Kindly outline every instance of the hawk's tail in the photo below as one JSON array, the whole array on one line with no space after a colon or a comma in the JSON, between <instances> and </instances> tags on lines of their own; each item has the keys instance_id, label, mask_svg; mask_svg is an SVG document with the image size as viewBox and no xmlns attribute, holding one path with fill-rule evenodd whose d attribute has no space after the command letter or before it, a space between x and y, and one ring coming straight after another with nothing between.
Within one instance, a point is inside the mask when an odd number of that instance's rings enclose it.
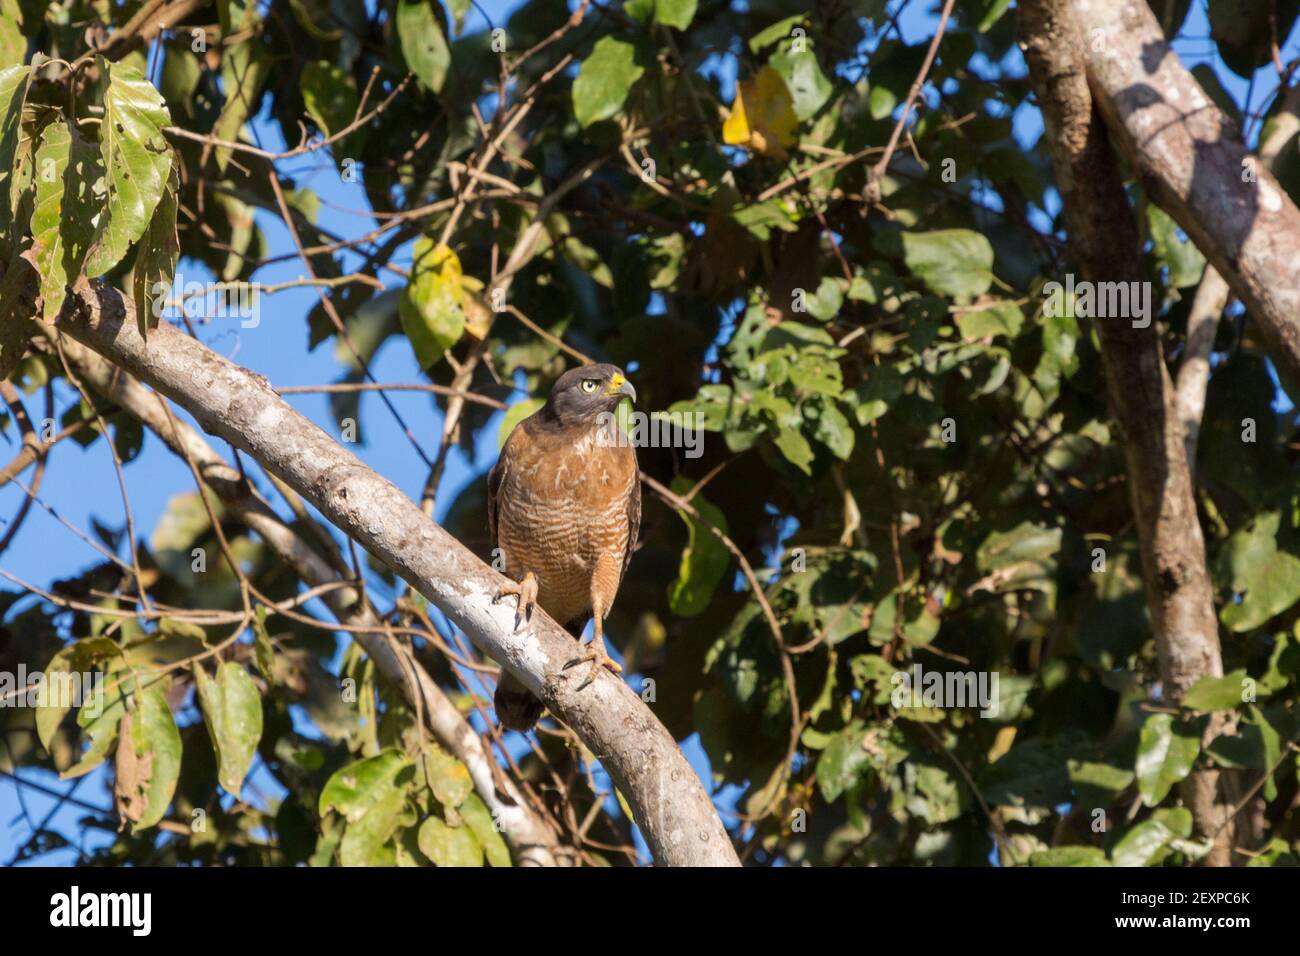
<instances>
[{"instance_id":1,"label":"hawk's tail","mask_svg":"<svg viewBox=\"0 0 1300 956\"><path fill-rule=\"evenodd\" d=\"M507 729L526 732L532 729L540 719L544 708L543 703L514 678L503 670L500 676L494 695L494 704L500 724Z\"/></svg>"},{"instance_id":2,"label":"hawk's tail","mask_svg":"<svg viewBox=\"0 0 1300 956\"><path fill-rule=\"evenodd\" d=\"M545 705L524 686L502 668L494 696L494 704L500 724L507 729L526 732L532 729L540 719ZM576 638L580 639L590 615L586 615L566 624L565 629Z\"/></svg>"}]
</instances>

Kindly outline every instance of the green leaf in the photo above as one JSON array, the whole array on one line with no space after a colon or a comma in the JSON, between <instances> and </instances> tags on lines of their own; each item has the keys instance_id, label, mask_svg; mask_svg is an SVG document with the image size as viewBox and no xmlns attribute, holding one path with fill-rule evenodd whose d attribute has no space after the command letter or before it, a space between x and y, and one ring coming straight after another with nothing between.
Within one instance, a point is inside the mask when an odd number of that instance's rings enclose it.
<instances>
[{"instance_id":1,"label":"green leaf","mask_svg":"<svg viewBox=\"0 0 1300 956\"><path fill-rule=\"evenodd\" d=\"M331 15L330 0L288 0L296 21L315 39L326 41L338 41L343 35L343 30L336 25L337 20Z\"/></svg>"},{"instance_id":2,"label":"green leaf","mask_svg":"<svg viewBox=\"0 0 1300 956\"><path fill-rule=\"evenodd\" d=\"M448 7L452 15L455 25L455 30L459 34L463 27L464 22L470 6L470 0L448 0Z\"/></svg>"},{"instance_id":3,"label":"green leaf","mask_svg":"<svg viewBox=\"0 0 1300 956\"><path fill-rule=\"evenodd\" d=\"M696 13L698 0L654 0L654 18L657 23L684 31L688 28Z\"/></svg>"},{"instance_id":4,"label":"green leaf","mask_svg":"<svg viewBox=\"0 0 1300 956\"><path fill-rule=\"evenodd\" d=\"M863 722L855 720L836 735L822 751L817 762L816 772L818 785L823 799L830 803L855 784L861 774L870 768L871 762L868 752L863 745L866 732Z\"/></svg>"},{"instance_id":5,"label":"green leaf","mask_svg":"<svg viewBox=\"0 0 1300 956\"><path fill-rule=\"evenodd\" d=\"M1200 281L1205 265L1205 258L1193 243L1185 237L1179 239L1177 223L1154 203L1147 203L1147 219L1155 255L1158 261L1169 269L1169 284L1176 289L1194 285Z\"/></svg>"},{"instance_id":6,"label":"green leaf","mask_svg":"<svg viewBox=\"0 0 1300 956\"><path fill-rule=\"evenodd\" d=\"M1026 521L1007 532L993 532L986 538L977 551L977 565L982 570L992 570L1009 567L1025 561L1043 561L1056 555L1060 548L1063 530Z\"/></svg>"},{"instance_id":7,"label":"green leaf","mask_svg":"<svg viewBox=\"0 0 1300 956\"><path fill-rule=\"evenodd\" d=\"M8 248L17 236L14 229L18 201L16 185L21 181L16 174L21 134L21 115L29 83L30 69L25 66L11 66L0 70L0 239Z\"/></svg>"},{"instance_id":8,"label":"green leaf","mask_svg":"<svg viewBox=\"0 0 1300 956\"><path fill-rule=\"evenodd\" d=\"M774 438L775 445L785 458L806 474L811 475L811 464L814 459L814 454L811 446L798 427L786 426L779 429Z\"/></svg>"},{"instance_id":9,"label":"green leaf","mask_svg":"<svg viewBox=\"0 0 1300 956\"><path fill-rule=\"evenodd\" d=\"M992 304L976 310L959 313L955 319L962 338L968 342L1001 335L1013 340L1019 333L1023 322L1023 316L1019 307L1013 303L1004 301Z\"/></svg>"},{"instance_id":10,"label":"green leaf","mask_svg":"<svg viewBox=\"0 0 1300 956\"><path fill-rule=\"evenodd\" d=\"M498 431L498 450L503 447L511 431L522 421L543 407L546 399L538 398L527 398L510 406L506 411Z\"/></svg>"},{"instance_id":11,"label":"green leaf","mask_svg":"<svg viewBox=\"0 0 1300 956\"><path fill-rule=\"evenodd\" d=\"M904 260L911 271L934 293L968 301L987 292L992 282L994 253L991 245L985 235L966 229L946 229L921 233L905 231L901 234Z\"/></svg>"},{"instance_id":12,"label":"green leaf","mask_svg":"<svg viewBox=\"0 0 1300 956\"><path fill-rule=\"evenodd\" d=\"M881 365L870 370L867 374L867 380L856 388L853 394L853 399L856 405L856 417L860 425L866 425L883 415L902 394L903 388L903 378L898 368L892 365Z\"/></svg>"},{"instance_id":13,"label":"green leaf","mask_svg":"<svg viewBox=\"0 0 1300 956\"><path fill-rule=\"evenodd\" d=\"M1030 867L1106 867L1112 865L1100 848L1088 846L1063 846L1035 852L1030 856L1029 863Z\"/></svg>"},{"instance_id":14,"label":"green leaf","mask_svg":"<svg viewBox=\"0 0 1300 956\"><path fill-rule=\"evenodd\" d=\"M1067 766L1073 745L1067 736L1048 739L1032 738L1016 744L976 778L989 805L1050 808L1069 800L1072 792Z\"/></svg>"},{"instance_id":15,"label":"green leaf","mask_svg":"<svg viewBox=\"0 0 1300 956\"><path fill-rule=\"evenodd\" d=\"M431 816L420 825L418 842L421 852L439 867L479 867L483 866L484 852L474 831L467 826L452 827L436 816Z\"/></svg>"},{"instance_id":16,"label":"green leaf","mask_svg":"<svg viewBox=\"0 0 1300 956\"><path fill-rule=\"evenodd\" d=\"M339 846L339 859L343 866L367 866L392 865L395 857L385 845L396 829L405 800L404 776L408 776L412 761L396 748L388 748L377 755L345 766L332 775L322 790L319 802L319 813L323 817L332 810L343 814L347 827Z\"/></svg>"},{"instance_id":17,"label":"green leaf","mask_svg":"<svg viewBox=\"0 0 1300 956\"><path fill-rule=\"evenodd\" d=\"M782 76L791 96L796 117L801 121L809 120L820 111L832 94L832 85L821 69L810 42L807 38L801 38L801 51L796 53L794 40L783 42L779 50L769 58L769 65Z\"/></svg>"},{"instance_id":18,"label":"green leaf","mask_svg":"<svg viewBox=\"0 0 1300 956\"><path fill-rule=\"evenodd\" d=\"M108 684L123 677L126 672L120 666L120 661L114 660L119 667L111 669L105 682L96 684L92 694L85 700L77 715L77 723L82 730L83 742L89 739L89 745L75 764L60 775L61 779L74 779L85 775L102 764L118 737L121 719L126 715L126 698L122 684L109 689Z\"/></svg>"},{"instance_id":19,"label":"green leaf","mask_svg":"<svg viewBox=\"0 0 1300 956\"><path fill-rule=\"evenodd\" d=\"M229 36L249 30L257 23L260 18L257 0L220 0L217 4L220 28L223 36Z\"/></svg>"},{"instance_id":20,"label":"green leaf","mask_svg":"<svg viewBox=\"0 0 1300 956\"><path fill-rule=\"evenodd\" d=\"M1183 780L1189 774L1200 751L1199 736L1185 726L1177 724L1171 714L1155 713L1148 717L1141 730L1135 768L1140 793L1144 804L1152 808L1164 799L1173 785Z\"/></svg>"},{"instance_id":21,"label":"green leaf","mask_svg":"<svg viewBox=\"0 0 1300 956\"><path fill-rule=\"evenodd\" d=\"M727 525L725 514L718 508L698 495L690 501L704 521L679 510L678 514L688 527L688 542L682 553L677 577L669 587L668 595L671 612L683 616L694 616L709 608L718 585L723 579L730 564L730 555L725 546L709 529L704 522L726 533ZM673 480L672 490L681 497L688 493L692 483L683 476Z\"/></svg>"},{"instance_id":22,"label":"green leaf","mask_svg":"<svg viewBox=\"0 0 1300 956\"><path fill-rule=\"evenodd\" d=\"M850 422L834 403L824 399L818 406L818 415L816 420L815 437L837 457L845 461L849 460L854 446L855 434Z\"/></svg>"},{"instance_id":23,"label":"green leaf","mask_svg":"<svg viewBox=\"0 0 1300 956\"><path fill-rule=\"evenodd\" d=\"M435 363L459 340L465 329L465 318L461 267L455 253L446 246L436 246L432 238L422 235L415 243L411 278L400 302L399 313L402 327L413 348L420 367L425 370Z\"/></svg>"},{"instance_id":24,"label":"green leaf","mask_svg":"<svg viewBox=\"0 0 1300 956\"><path fill-rule=\"evenodd\" d=\"M34 164L35 198L31 219L35 264L40 275L44 322L53 322L66 296L66 287L80 275L87 252L94 236L93 220L99 208L91 186L102 173L98 167L98 151L60 116L43 129Z\"/></svg>"},{"instance_id":25,"label":"green leaf","mask_svg":"<svg viewBox=\"0 0 1300 956\"><path fill-rule=\"evenodd\" d=\"M180 771L182 744L179 732L161 687L156 685L135 696L136 708L123 716L116 760L115 793L120 816L133 822L135 832L154 826L163 818L174 794Z\"/></svg>"},{"instance_id":26,"label":"green leaf","mask_svg":"<svg viewBox=\"0 0 1300 956\"><path fill-rule=\"evenodd\" d=\"M226 142L238 142L245 124L254 114L271 67L271 61L264 51L259 35L251 34L244 39L226 48L222 54L221 67L222 85L225 92L225 100L213 130L215 137ZM218 170L224 174L232 152L229 147L217 147L214 151ZM251 19L256 21L257 10L251 7Z\"/></svg>"},{"instance_id":27,"label":"green leaf","mask_svg":"<svg viewBox=\"0 0 1300 956\"><path fill-rule=\"evenodd\" d=\"M1218 563L1221 577L1228 579L1230 588L1239 599L1225 606L1220 615L1223 624L1234 632L1247 631L1262 625L1300 600L1300 557L1278 549L1277 543L1281 519L1279 513L1275 511L1258 515L1245 526L1235 531L1224 545Z\"/></svg>"},{"instance_id":28,"label":"green leaf","mask_svg":"<svg viewBox=\"0 0 1300 956\"><path fill-rule=\"evenodd\" d=\"M327 137L334 135L351 124L357 116L359 98L352 77L340 68L328 62L317 60L306 64L302 72L303 98L308 114ZM335 155L346 154L350 138L334 145Z\"/></svg>"},{"instance_id":29,"label":"green leaf","mask_svg":"<svg viewBox=\"0 0 1300 956\"><path fill-rule=\"evenodd\" d=\"M1072 760L1067 763L1069 776L1077 795L1079 806L1090 809L1109 807L1132 783L1136 775L1131 771L1105 763Z\"/></svg>"},{"instance_id":30,"label":"green leaf","mask_svg":"<svg viewBox=\"0 0 1300 956\"><path fill-rule=\"evenodd\" d=\"M104 98L104 116L99 128L101 158L107 195L106 208L101 212L94 243L85 265L86 273L92 277L104 274L120 262L131 245L143 235L167 186L173 153L161 129L170 124L170 116L161 94L135 70L123 63L110 63L102 57L97 57L99 68L110 80Z\"/></svg>"},{"instance_id":31,"label":"green leaf","mask_svg":"<svg viewBox=\"0 0 1300 956\"><path fill-rule=\"evenodd\" d=\"M257 686L241 664L227 660L218 666L215 681L197 663L193 668L200 706L218 759L218 778L222 787L238 799L242 783L250 767L262 734L263 726L262 702Z\"/></svg>"},{"instance_id":32,"label":"green leaf","mask_svg":"<svg viewBox=\"0 0 1300 956\"><path fill-rule=\"evenodd\" d=\"M473 792L473 781L466 766L460 761L438 748L432 746L424 753L424 764L426 779L435 797L444 807L446 811L456 811Z\"/></svg>"},{"instance_id":33,"label":"green leaf","mask_svg":"<svg viewBox=\"0 0 1300 956\"><path fill-rule=\"evenodd\" d=\"M470 794L459 808L459 812L463 821L474 833L482 847L488 862L493 867L512 867L512 861L508 848L494 822L492 815L477 794Z\"/></svg>"},{"instance_id":34,"label":"green leaf","mask_svg":"<svg viewBox=\"0 0 1300 956\"><path fill-rule=\"evenodd\" d=\"M1232 735L1222 734L1215 738L1207 749L1207 753L1217 765L1232 768L1249 768L1266 772L1263 787L1265 799L1270 801L1276 798L1277 788L1273 773L1281 753L1281 736L1256 707L1251 705L1245 718L1239 724L1236 733Z\"/></svg>"},{"instance_id":35,"label":"green leaf","mask_svg":"<svg viewBox=\"0 0 1300 956\"><path fill-rule=\"evenodd\" d=\"M843 294L838 280L823 276L815 293L807 293L804 297L804 303L809 314L823 322L828 322L834 319L840 312L843 302Z\"/></svg>"},{"instance_id":36,"label":"green leaf","mask_svg":"<svg viewBox=\"0 0 1300 956\"><path fill-rule=\"evenodd\" d=\"M429 0L399 0L396 13L396 27L400 37L402 54L409 68L426 88L435 93L441 92L451 61L450 51L439 20Z\"/></svg>"},{"instance_id":37,"label":"green leaf","mask_svg":"<svg viewBox=\"0 0 1300 956\"><path fill-rule=\"evenodd\" d=\"M766 47L788 38L792 38L792 29L805 23L809 14L797 13L775 23L756 34L748 41L751 52L757 53Z\"/></svg>"},{"instance_id":38,"label":"green leaf","mask_svg":"<svg viewBox=\"0 0 1300 956\"><path fill-rule=\"evenodd\" d=\"M1246 669L1239 669L1222 677L1204 676L1186 692L1181 702L1184 706L1195 710L1208 712L1234 709L1244 702L1244 683L1247 677Z\"/></svg>"},{"instance_id":39,"label":"green leaf","mask_svg":"<svg viewBox=\"0 0 1300 956\"><path fill-rule=\"evenodd\" d=\"M22 32L18 23L8 15L0 16L0 70L23 64L26 58L28 43Z\"/></svg>"},{"instance_id":40,"label":"green leaf","mask_svg":"<svg viewBox=\"0 0 1300 956\"><path fill-rule=\"evenodd\" d=\"M1002 16L1010 6L1011 0L976 0L982 11L981 16L976 28L981 33L987 32Z\"/></svg>"},{"instance_id":41,"label":"green leaf","mask_svg":"<svg viewBox=\"0 0 1300 956\"><path fill-rule=\"evenodd\" d=\"M581 127L614 117L622 107L631 87L644 74L644 68L636 63L636 51L632 44L609 36L600 39L582 65L572 87L572 95L575 115Z\"/></svg>"},{"instance_id":42,"label":"green leaf","mask_svg":"<svg viewBox=\"0 0 1300 956\"><path fill-rule=\"evenodd\" d=\"M35 714L35 723L38 736L43 746L49 751L55 734L72 705L72 700L63 692L71 688L72 675L86 673L98 662L120 656L122 652L117 643L105 637L88 637L66 646L57 652L43 670L44 678Z\"/></svg>"},{"instance_id":43,"label":"green leaf","mask_svg":"<svg viewBox=\"0 0 1300 956\"><path fill-rule=\"evenodd\" d=\"M174 279L176 266L180 252L177 224L180 187L178 163L174 158L166 191L155 209L148 228L141 238L133 271L133 298L135 306L137 326L142 338L146 338L148 330L156 325L161 316L162 308L155 308L155 302L159 303Z\"/></svg>"},{"instance_id":44,"label":"green leaf","mask_svg":"<svg viewBox=\"0 0 1300 956\"><path fill-rule=\"evenodd\" d=\"M1171 843L1191 835L1191 814L1184 808L1178 808L1172 812L1159 817L1155 816L1140 823L1128 831L1116 844L1110 853L1114 865L1126 867L1137 867L1154 865L1162 859Z\"/></svg>"}]
</instances>

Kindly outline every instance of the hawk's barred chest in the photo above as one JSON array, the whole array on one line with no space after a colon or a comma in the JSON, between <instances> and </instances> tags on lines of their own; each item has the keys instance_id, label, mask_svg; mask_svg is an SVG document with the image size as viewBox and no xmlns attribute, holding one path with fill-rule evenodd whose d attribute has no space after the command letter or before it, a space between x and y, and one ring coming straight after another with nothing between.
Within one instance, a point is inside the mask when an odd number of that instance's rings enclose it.
<instances>
[{"instance_id":1,"label":"hawk's barred chest","mask_svg":"<svg viewBox=\"0 0 1300 956\"><path fill-rule=\"evenodd\" d=\"M590 611L592 585L614 597L635 532L627 501L640 489L635 449L601 440L597 425L576 433L566 429L531 428L526 426L514 429L502 450L503 469L497 495L497 544L502 550L508 576L530 571L539 578L538 604L561 624Z\"/></svg>"}]
</instances>

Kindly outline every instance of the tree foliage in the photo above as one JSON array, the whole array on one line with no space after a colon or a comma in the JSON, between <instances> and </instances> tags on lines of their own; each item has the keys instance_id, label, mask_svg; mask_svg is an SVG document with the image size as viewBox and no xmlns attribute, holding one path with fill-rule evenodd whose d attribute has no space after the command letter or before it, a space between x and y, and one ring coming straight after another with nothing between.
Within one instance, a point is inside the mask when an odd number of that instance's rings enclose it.
<instances>
[{"instance_id":1,"label":"tree foliage","mask_svg":"<svg viewBox=\"0 0 1300 956\"><path fill-rule=\"evenodd\" d=\"M269 259L263 216L286 220L323 300L300 319L303 349L335 348L340 384L357 385L380 349L410 349L431 382L487 401L436 395L448 442L492 447L580 356L629 368L644 410L699 413L707 431L702 457L643 448L641 466L664 493L647 496L642 541L606 627L637 687L678 740L697 735L716 783L738 794L728 828L754 863L1127 865L1192 864L1207 852L1176 786L1200 765L1232 769L1250 787L1252 865L1295 864L1300 623L1300 525L1294 412L1248 322L1221 324L1196 465L1196 500L1212 575L1226 677L1208 676L1176 707L1163 696L1119 434L1108 409L1094 322L1043 305L1072 266L1045 146L1017 126L1030 95L1006 0L957 2L917 101L911 97L934 33L904 36L896 21L906 3L636 0L611 5L528 0L496 26L467 28L464 1L219 0L190 19L142 45L88 46L119 34L139 5L4 3L0 3L0 368L15 388L7 432L21 442L18 407L43 391L61 403L61 428L87 447L111 442L129 483L144 436L136 419L70 379L50 327L78 275L100 276L133 294L143 329L178 262L197 261L225 282L254 282ZM98 862L510 865L511 851L466 766L426 732L417 708L317 603L292 601L307 585L215 495L179 487L156 529L94 528L110 558L33 593L6 582L0 668L105 674L101 707L0 709L2 769L76 776L109 766L123 831L88 857ZM585 862L633 861L630 815L572 734L559 727L501 765ZM1204 258L1134 182L1156 323L1175 369ZM379 614L480 732L489 698L436 612L408 593ZM340 236L314 225L321 197L293 181L293 155L325 157L362 184L375 216ZM1243 77L1270 60L1269 29L1288 34L1295 4L1274 25L1209 4L1221 60ZM899 700L901 676L997 675L992 701ZM490 562L481 480L451 503L446 526ZM346 543L302 512L289 517L307 545L352 579ZM355 390L333 395L333 431L361 414ZM1291 144L1276 172L1300 199L1300 155ZM37 832L17 856L38 857L71 835ZM274 780L283 798L249 795L250 767ZM1233 730L1205 744L1207 714L1228 712ZM256 129L278 128L287 151L254 148ZM391 593L392 573L372 562L361 570ZM40 308L21 292L35 274ZM114 831L113 814L85 822Z\"/></svg>"}]
</instances>

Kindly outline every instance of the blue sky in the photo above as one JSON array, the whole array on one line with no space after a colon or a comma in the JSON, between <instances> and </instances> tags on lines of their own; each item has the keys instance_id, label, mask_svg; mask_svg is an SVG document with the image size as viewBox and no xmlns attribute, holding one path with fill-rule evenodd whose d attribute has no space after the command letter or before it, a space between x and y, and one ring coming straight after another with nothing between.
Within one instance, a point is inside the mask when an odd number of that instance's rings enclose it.
<instances>
[{"instance_id":1,"label":"blue sky","mask_svg":"<svg viewBox=\"0 0 1300 956\"><path fill-rule=\"evenodd\" d=\"M213 349L266 376L276 386L323 384L338 379L341 370L329 343L307 354L305 317L318 298L313 289L295 289L263 299L261 325L243 330L236 319L215 320L200 327L200 337ZM112 528L123 525L123 511L111 458L101 441L87 451L67 440L53 450L40 498L78 528L89 529L93 520ZM34 509L0 566L36 585L71 576L100 560L98 555L43 509ZM376 395L363 395L361 403L366 445L352 448L367 463L417 500L428 470ZM147 538L173 495L192 492L193 482L187 467L148 435L141 455L125 470L138 532ZM361 185L342 181L329 157L317 154L294 161L290 169L300 185L316 190L321 199L318 224L335 233L353 236L374 226ZM442 422L434 403L423 394L395 392L389 396L429 456L436 452ZM442 517L466 483L480 480L496 454L493 444L485 441L479 461L469 461L458 448L452 452L438 497L438 517ZM30 834L15 782L0 777L0 861L7 861ZM386 382L417 382L422 380L410 350L394 338L371 363L376 379ZM899 25L908 42L919 42L932 32L936 5L917 2L909 6ZM481 29L486 18L500 26L518 4L509 0L487 0L471 9L465 30ZM295 407L337 435L324 395L288 395ZM291 240L277 216L258 214L272 255L294 252ZM1015 113L1015 133L1021 144L1032 144L1042 131L1037 111L1025 105ZM91 775L77 788L76 797L103 808L111 803L103 772ZM264 285L299 278L302 268L294 258L261 270L257 277ZM21 796L32 819L42 820L56 802L28 788ZM1176 49L1188 64L1205 61L1210 42L1194 39L1177 42ZM283 148L278 127L262 117L254 123L255 134L265 148ZM0 490L0 520L9 521L24 492L13 484ZM1277 83L1270 66L1259 73L1250 103L1257 108ZM1240 103L1247 96L1247 83L1214 63L1221 82ZM1210 32L1199 0L1184 35L1203 38ZM83 810L66 806L54 819L67 832L74 832ZM695 767L707 778L709 765L694 737L685 748ZM63 793L69 786L51 775L26 770L31 781ZM188 259L179 268L186 280L209 281L214 277ZM734 61L722 57L715 66L725 85L734 81ZM719 805L730 810L736 797L734 789L718 794ZM45 862L71 862L76 856L70 851L45 857ZM71 402L71 389L61 388L56 407L62 409ZM40 395L27 398L29 412L38 413ZM269 777L264 773L254 780L270 793ZM398 261L409 260L410 248L399 251ZM103 835L92 838L91 846L108 840ZM1293 51L1298 44L1294 35L1286 46Z\"/></svg>"}]
</instances>

